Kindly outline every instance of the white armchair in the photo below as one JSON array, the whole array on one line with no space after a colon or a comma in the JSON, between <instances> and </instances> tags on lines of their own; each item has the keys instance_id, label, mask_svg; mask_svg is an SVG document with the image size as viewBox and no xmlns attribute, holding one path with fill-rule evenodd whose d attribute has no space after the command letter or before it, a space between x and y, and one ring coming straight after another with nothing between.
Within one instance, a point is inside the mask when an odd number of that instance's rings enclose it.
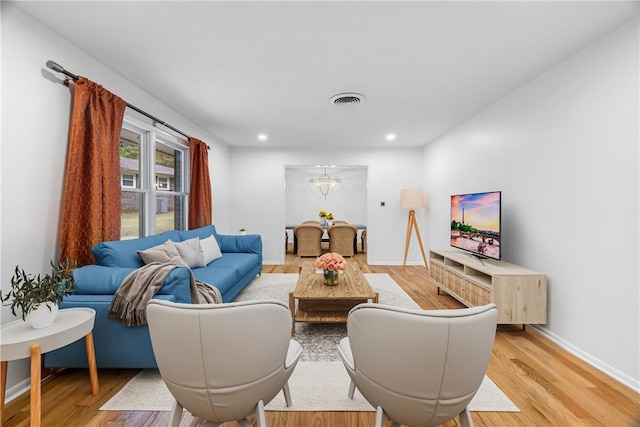
<instances>
[{"instance_id":1,"label":"white armchair","mask_svg":"<svg viewBox=\"0 0 640 427\"><path fill-rule=\"evenodd\" d=\"M339 342L339 354L352 381L348 396L353 397L355 386L376 409L376 427L382 427L385 415L392 421L391 426L438 426L459 415L463 426L474 426L467 407L479 388L486 372L494 343L497 318L497 311L494 304L458 310L435 310L405 309L379 304L359 304L350 311L347 323L349 336Z\"/></svg>"},{"instance_id":2,"label":"white armchair","mask_svg":"<svg viewBox=\"0 0 640 427\"><path fill-rule=\"evenodd\" d=\"M283 390L287 404L292 404L287 383L297 363L302 351L301 346L291 338L291 314L287 306L277 301L252 301L224 304L182 304L152 299L147 306L147 316L153 349L161 376L176 401L169 422L170 426L179 426L183 409L215 426L228 421L237 421L243 426L250 426L247 416L256 413L258 426L266 426L264 406Z\"/></svg>"}]
</instances>

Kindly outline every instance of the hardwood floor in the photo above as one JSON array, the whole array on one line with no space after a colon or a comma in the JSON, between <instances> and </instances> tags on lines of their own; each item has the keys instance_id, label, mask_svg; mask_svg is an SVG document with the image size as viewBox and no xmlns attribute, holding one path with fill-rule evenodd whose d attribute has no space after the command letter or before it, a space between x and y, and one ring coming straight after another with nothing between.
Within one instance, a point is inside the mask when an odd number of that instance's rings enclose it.
<instances>
[{"instance_id":1,"label":"hardwood floor","mask_svg":"<svg viewBox=\"0 0 640 427\"><path fill-rule=\"evenodd\" d=\"M511 399L521 409L520 413L471 412L475 426L640 426L640 395L565 351L529 327L525 331L500 329L497 334L492 357L487 374ZM139 370L99 370L100 391L97 396L91 395L88 373L84 370L66 370L55 374L44 381L42 387L42 426L157 426L166 424L169 412L115 412L98 410ZM449 296L437 294L436 288L429 284L427 270L421 266L376 266L366 265L366 255L357 255L351 260L358 263L365 273L388 273L423 309L458 308L462 305ZM358 426L363 427L374 426L374 413L350 412L267 412L268 426L325 427ZM27 392L6 405L2 425L8 427L29 425L29 393ZM283 266L264 265L263 273L297 273L301 263L311 259L301 259L289 253ZM202 421L187 415L183 417L182 426L196 426ZM460 425L459 420L452 420L444 426L451 427ZM226 423L223 427L234 427L237 423Z\"/></svg>"}]
</instances>

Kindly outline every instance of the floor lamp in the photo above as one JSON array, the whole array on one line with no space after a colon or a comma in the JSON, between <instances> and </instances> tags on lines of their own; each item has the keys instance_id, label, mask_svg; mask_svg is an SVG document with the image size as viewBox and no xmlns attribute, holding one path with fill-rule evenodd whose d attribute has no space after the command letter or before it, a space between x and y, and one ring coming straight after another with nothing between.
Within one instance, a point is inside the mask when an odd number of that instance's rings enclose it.
<instances>
[{"instance_id":1,"label":"floor lamp","mask_svg":"<svg viewBox=\"0 0 640 427\"><path fill-rule=\"evenodd\" d=\"M416 219L415 213L415 209L425 207L424 194L422 189L401 189L400 207L409 209L406 235L406 239L403 265L406 270L406 262L411 238L412 230L415 229L425 266L428 270L427 262L422 241Z\"/></svg>"}]
</instances>

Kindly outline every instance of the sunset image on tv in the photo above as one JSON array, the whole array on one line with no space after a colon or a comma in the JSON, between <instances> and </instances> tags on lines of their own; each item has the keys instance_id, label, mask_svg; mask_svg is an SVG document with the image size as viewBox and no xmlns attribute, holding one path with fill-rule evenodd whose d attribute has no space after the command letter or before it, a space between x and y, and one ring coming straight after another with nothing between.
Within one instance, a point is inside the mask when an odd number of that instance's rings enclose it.
<instances>
[{"instance_id":1,"label":"sunset image on tv","mask_svg":"<svg viewBox=\"0 0 640 427\"><path fill-rule=\"evenodd\" d=\"M451 246L475 253L480 256L497 259L501 258L500 248L501 191L459 195L451 196Z\"/></svg>"}]
</instances>

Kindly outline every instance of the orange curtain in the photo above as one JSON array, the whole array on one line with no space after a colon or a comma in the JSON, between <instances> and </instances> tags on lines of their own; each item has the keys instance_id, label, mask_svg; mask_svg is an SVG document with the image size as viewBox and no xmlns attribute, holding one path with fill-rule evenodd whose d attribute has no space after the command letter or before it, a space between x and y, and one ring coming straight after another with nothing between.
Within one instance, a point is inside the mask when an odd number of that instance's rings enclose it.
<instances>
[{"instance_id":1,"label":"orange curtain","mask_svg":"<svg viewBox=\"0 0 640 427\"><path fill-rule=\"evenodd\" d=\"M120 186L119 137L126 106L126 102L97 84L85 78L81 78L75 83L70 125L60 231L61 259L75 260L80 266L92 263L91 247L102 241L118 240L120 236Z\"/></svg>"},{"instance_id":2,"label":"orange curtain","mask_svg":"<svg viewBox=\"0 0 640 427\"><path fill-rule=\"evenodd\" d=\"M191 178L189 197L189 216L188 221L189 229L193 229L212 224L212 199L208 160L208 149L206 144L202 141L195 138L189 138Z\"/></svg>"}]
</instances>

